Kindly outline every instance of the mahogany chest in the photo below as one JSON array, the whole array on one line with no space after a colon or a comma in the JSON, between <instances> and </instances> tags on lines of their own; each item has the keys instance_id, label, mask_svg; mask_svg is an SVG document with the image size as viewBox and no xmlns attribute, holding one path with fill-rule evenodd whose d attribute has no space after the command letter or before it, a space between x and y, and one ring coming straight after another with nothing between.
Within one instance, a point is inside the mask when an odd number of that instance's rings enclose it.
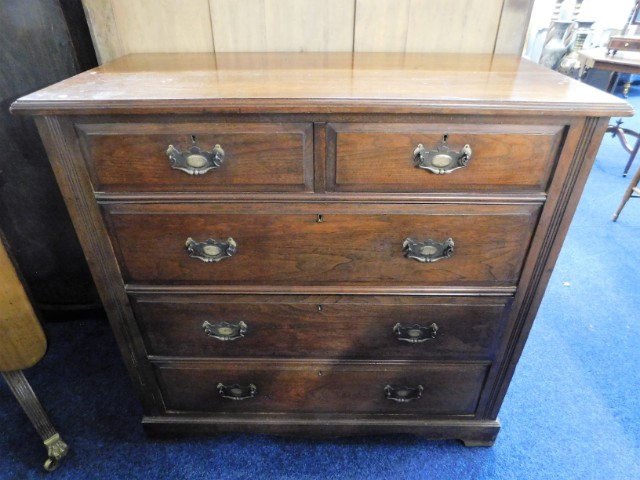
<instances>
[{"instance_id":1,"label":"mahogany chest","mask_svg":"<svg viewBox=\"0 0 640 480\"><path fill-rule=\"evenodd\" d=\"M457 438L469 445L492 445L500 426L496 418L610 115L629 115L632 109L621 100L514 56L476 55L276 53L270 54L161 54L128 56L15 101L12 111L34 115L144 411L143 426L151 434L210 433L233 431L330 436L406 432L434 438Z\"/></svg>"}]
</instances>

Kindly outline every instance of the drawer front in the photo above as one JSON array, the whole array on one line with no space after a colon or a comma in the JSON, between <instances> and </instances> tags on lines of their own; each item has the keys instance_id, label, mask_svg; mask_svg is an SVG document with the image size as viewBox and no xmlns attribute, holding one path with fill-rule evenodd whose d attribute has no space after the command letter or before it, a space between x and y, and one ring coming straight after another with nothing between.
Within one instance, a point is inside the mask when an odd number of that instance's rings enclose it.
<instances>
[{"instance_id":1,"label":"drawer front","mask_svg":"<svg viewBox=\"0 0 640 480\"><path fill-rule=\"evenodd\" d=\"M538 205L488 206L433 205L419 206L372 206L371 213L349 213L358 210L357 206L344 205L337 214L328 206L308 206L307 210L323 208L323 215L295 211L293 206L275 205L270 209L254 205L196 205L138 206L106 208L114 245L126 282L148 284L309 285L376 285L409 286L420 285L511 286L516 284L538 214ZM201 244L210 238L222 242L221 250L228 251L227 238L235 242L234 255L217 262L206 262L190 256L184 244L189 238ZM434 251L446 244L450 237L454 243L452 256L430 263L408 258L409 251ZM440 247L420 246L406 247L408 238L421 243L438 242Z\"/></svg>"},{"instance_id":2,"label":"drawer front","mask_svg":"<svg viewBox=\"0 0 640 480\"><path fill-rule=\"evenodd\" d=\"M446 360L469 359L492 359L495 343L502 328L506 298L391 297L345 296L318 298L281 296L255 297L180 295L161 297L154 295L138 295L132 298L137 320L150 355L192 357L336 358L345 359L433 359Z\"/></svg>"},{"instance_id":3,"label":"drawer front","mask_svg":"<svg viewBox=\"0 0 640 480\"><path fill-rule=\"evenodd\" d=\"M405 192L409 193L487 191L523 191L538 192L546 190L549 176L558 153L564 130L563 126L443 124L436 125L382 124L334 124L327 125L327 190L332 191L375 192ZM434 150L441 145L444 135L447 135L447 148L458 154L467 143L471 149L471 156L466 167L457 169L448 174L436 174L415 165L414 150L421 143L426 151Z\"/></svg>"},{"instance_id":4,"label":"drawer front","mask_svg":"<svg viewBox=\"0 0 640 480\"><path fill-rule=\"evenodd\" d=\"M164 364L156 369L167 410L191 412L229 412L346 413L426 414L431 415L472 415L475 411L488 368L485 364L440 364L434 365L414 364L398 365L379 363L372 365L350 365L321 362L305 363L249 362L228 364L218 363ZM413 389L412 394L422 388L421 397L405 403L386 399L386 386L391 386L390 395L399 395L402 387ZM219 391L220 384L225 387L243 386L238 395L249 398L238 400L223 397ZM250 384L256 387L252 397ZM231 393L226 388L222 394Z\"/></svg>"},{"instance_id":5,"label":"drawer front","mask_svg":"<svg viewBox=\"0 0 640 480\"><path fill-rule=\"evenodd\" d=\"M95 191L108 192L228 192L259 191L270 192L311 191L313 186L313 144L312 125L308 123L213 123L209 124L191 123L153 124L149 123L117 124L77 124ZM223 151L220 167L201 173L190 174L172 167L167 151L170 144L181 153L187 152L194 144L204 151L211 153L217 144Z\"/></svg>"}]
</instances>

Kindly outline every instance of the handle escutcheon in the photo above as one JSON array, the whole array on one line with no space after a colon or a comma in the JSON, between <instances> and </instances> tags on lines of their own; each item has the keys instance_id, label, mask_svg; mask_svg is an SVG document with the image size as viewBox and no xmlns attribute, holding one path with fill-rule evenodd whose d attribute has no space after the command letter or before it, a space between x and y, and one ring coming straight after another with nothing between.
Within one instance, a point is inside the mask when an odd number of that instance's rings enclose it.
<instances>
[{"instance_id":1,"label":"handle escutcheon","mask_svg":"<svg viewBox=\"0 0 640 480\"><path fill-rule=\"evenodd\" d=\"M248 328L246 324L242 321L236 324L232 324L227 322L223 322L215 324L212 324L206 321L202 325L204 332L209 336L221 341L232 341L244 337Z\"/></svg>"},{"instance_id":2,"label":"handle escutcheon","mask_svg":"<svg viewBox=\"0 0 640 480\"><path fill-rule=\"evenodd\" d=\"M222 241L210 238L203 242L197 242L190 237L186 240L186 246L188 253L191 258L195 258L207 263L214 262L218 262L226 258L232 257L237 251L237 245L234 239L230 237L226 241Z\"/></svg>"},{"instance_id":3,"label":"handle escutcheon","mask_svg":"<svg viewBox=\"0 0 640 480\"><path fill-rule=\"evenodd\" d=\"M173 145L169 145L166 152L172 168L182 171L190 175L200 175L220 167L224 161L225 153L219 144L216 144L210 152L201 149L194 143L187 151L178 151Z\"/></svg>"},{"instance_id":4,"label":"handle escutcheon","mask_svg":"<svg viewBox=\"0 0 640 480\"><path fill-rule=\"evenodd\" d=\"M425 327L420 325L406 326L402 326L399 322L392 328L397 340L412 343L422 343L436 338L438 329L437 323L433 323Z\"/></svg>"},{"instance_id":5,"label":"handle escutcheon","mask_svg":"<svg viewBox=\"0 0 640 480\"><path fill-rule=\"evenodd\" d=\"M429 239L422 242L415 241L410 238L406 238L403 243L403 252L405 257L413 259L420 262L431 263L442 259L451 257L454 251L454 242L452 238L449 238L442 243Z\"/></svg>"},{"instance_id":6,"label":"handle escutcheon","mask_svg":"<svg viewBox=\"0 0 640 480\"><path fill-rule=\"evenodd\" d=\"M424 388L421 384L416 387L409 387L403 386L399 387L395 387L388 385L384 387L385 396L389 400L401 403L406 403L420 399L424 390Z\"/></svg>"},{"instance_id":7,"label":"handle escutcheon","mask_svg":"<svg viewBox=\"0 0 640 480\"><path fill-rule=\"evenodd\" d=\"M218 383L217 388L218 393L221 397L233 400L245 400L255 398L257 392L257 388L254 384L250 384L246 386L242 386L237 384L226 386L222 383Z\"/></svg>"},{"instance_id":8,"label":"handle escutcheon","mask_svg":"<svg viewBox=\"0 0 640 480\"><path fill-rule=\"evenodd\" d=\"M422 144L418 144L413 153L416 167L429 171L435 174L448 174L456 170L466 167L472 155L471 147L467 144L458 152L450 150L446 143L446 135L441 145L431 150L426 150Z\"/></svg>"}]
</instances>

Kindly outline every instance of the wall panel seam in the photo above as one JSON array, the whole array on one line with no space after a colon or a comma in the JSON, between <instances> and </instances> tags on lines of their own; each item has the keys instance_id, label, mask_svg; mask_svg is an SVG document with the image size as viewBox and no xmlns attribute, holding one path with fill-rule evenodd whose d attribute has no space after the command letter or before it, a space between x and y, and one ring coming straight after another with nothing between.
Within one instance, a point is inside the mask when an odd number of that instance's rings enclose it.
<instances>
[{"instance_id":1,"label":"wall panel seam","mask_svg":"<svg viewBox=\"0 0 640 480\"><path fill-rule=\"evenodd\" d=\"M494 43L492 53L492 55L495 55L497 47L498 40L500 35L500 32L502 25L505 8L505 7L507 0L503 0L502 2L502 6L500 11L500 15L498 20L497 27L494 39Z\"/></svg>"},{"instance_id":2,"label":"wall panel seam","mask_svg":"<svg viewBox=\"0 0 640 480\"><path fill-rule=\"evenodd\" d=\"M211 40L213 52L215 55L216 51L215 40L214 30L213 15L212 16L213 7L212 0L208 0L208 8L209 22L211 26Z\"/></svg>"}]
</instances>

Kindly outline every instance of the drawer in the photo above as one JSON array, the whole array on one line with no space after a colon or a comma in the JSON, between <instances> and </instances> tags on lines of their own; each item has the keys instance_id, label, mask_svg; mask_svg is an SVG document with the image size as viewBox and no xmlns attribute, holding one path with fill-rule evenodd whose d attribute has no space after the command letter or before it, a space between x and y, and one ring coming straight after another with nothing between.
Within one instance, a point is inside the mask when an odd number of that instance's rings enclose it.
<instances>
[{"instance_id":1,"label":"drawer","mask_svg":"<svg viewBox=\"0 0 640 480\"><path fill-rule=\"evenodd\" d=\"M564 125L498 125L476 124L350 124L332 123L327 125L327 191L428 193L433 192L480 192L521 191L540 192L545 190L563 138ZM447 147L458 154L466 143L471 147L471 156L466 166L446 174L435 174L416 166L414 151L420 143L426 151L434 150L441 145L445 134L447 137Z\"/></svg>"},{"instance_id":2,"label":"drawer","mask_svg":"<svg viewBox=\"0 0 640 480\"><path fill-rule=\"evenodd\" d=\"M501 331L508 298L414 297L384 297L357 295L333 296L267 296L163 295L141 294L132 297L137 320L150 355L190 357L338 358L343 359L433 359L446 360L469 359L492 359L495 343Z\"/></svg>"},{"instance_id":3,"label":"drawer","mask_svg":"<svg viewBox=\"0 0 640 480\"><path fill-rule=\"evenodd\" d=\"M370 364L342 364L326 362L291 363L287 362L179 363L158 364L156 370L167 411L203 412L302 413L368 413L454 415L472 415L475 411L488 368L486 364L409 364L401 365L380 363ZM401 389L408 386L407 397L417 396L416 391L422 390L420 397L404 403L387 399L386 386L391 387L390 395L402 395ZM222 397L233 393L245 398L241 400ZM236 393L228 391L234 386L240 387ZM250 385L255 387L252 393Z\"/></svg>"},{"instance_id":4,"label":"drawer","mask_svg":"<svg viewBox=\"0 0 640 480\"><path fill-rule=\"evenodd\" d=\"M77 125L95 192L272 192L311 191L313 187L313 146L312 123L100 123ZM183 155L182 160L193 165L208 165L200 155L188 160L189 149L194 145L209 153L219 144L223 153L221 166L202 173L202 168L196 169L194 174L173 168L167 153L170 144Z\"/></svg>"},{"instance_id":5,"label":"drawer","mask_svg":"<svg viewBox=\"0 0 640 480\"><path fill-rule=\"evenodd\" d=\"M155 205L111 204L104 207L115 250L125 282L149 284L266 285L360 285L411 286L421 285L512 286L516 284L539 212L539 205L346 205L231 204ZM194 250L201 249L209 238L220 242L212 250L234 253L218 262L207 262L191 257L185 243L191 238ZM428 263L407 257L410 253L436 251L434 258L450 238L454 245L451 257ZM227 242L230 237L236 246L231 250ZM439 246L427 246L429 240L437 241ZM417 242L409 248L406 239Z\"/></svg>"}]
</instances>

